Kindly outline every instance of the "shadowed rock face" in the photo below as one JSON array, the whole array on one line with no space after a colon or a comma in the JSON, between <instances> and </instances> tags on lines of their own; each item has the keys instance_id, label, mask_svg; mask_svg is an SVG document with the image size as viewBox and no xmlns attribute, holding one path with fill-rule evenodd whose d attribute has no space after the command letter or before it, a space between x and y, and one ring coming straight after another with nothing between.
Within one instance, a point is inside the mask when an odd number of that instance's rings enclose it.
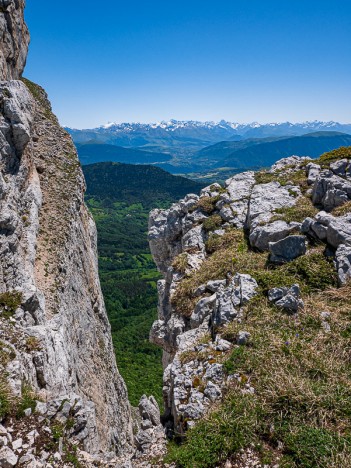
<instances>
[{"instance_id":1,"label":"shadowed rock face","mask_svg":"<svg viewBox=\"0 0 351 468\"><path fill-rule=\"evenodd\" d=\"M20 78L23 72L26 62L29 40L30 39L28 29L24 21L24 14L25 0L0 0L0 80L4 81L11 80L15 80Z\"/></svg>"}]
</instances>

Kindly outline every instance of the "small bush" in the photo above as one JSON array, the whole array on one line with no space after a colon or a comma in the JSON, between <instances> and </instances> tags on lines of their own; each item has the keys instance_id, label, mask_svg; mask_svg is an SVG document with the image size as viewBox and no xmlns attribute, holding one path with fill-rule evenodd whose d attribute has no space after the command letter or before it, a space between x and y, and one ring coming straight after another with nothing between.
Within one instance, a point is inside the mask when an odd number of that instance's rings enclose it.
<instances>
[{"instance_id":1,"label":"small bush","mask_svg":"<svg viewBox=\"0 0 351 468\"><path fill-rule=\"evenodd\" d=\"M28 352L38 351L41 350L41 346L40 343L37 338L33 336L29 336L26 340L26 348Z\"/></svg>"},{"instance_id":2,"label":"small bush","mask_svg":"<svg viewBox=\"0 0 351 468\"><path fill-rule=\"evenodd\" d=\"M21 305L22 299L22 294L19 292L14 291L16 292L7 292L0 294L0 308L2 312L2 314L5 318L9 318L13 316L18 307Z\"/></svg>"},{"instance_id":3,"label":"small bush","mask_svg":"<svg viewBox=\"0 0 351 468\"><path fill-rule=\"evenodd\" d=\"M203 225L203 227L207 232L216 230L217 229L222 225L222 220L221 216L217 215L213 215L204 220Z\"/></svg>"},{"instance_id":4,"label":"small bush","mask_svg":"<svg viewBox=\"0 0 351 468\"><path fill-rule=\"evenodd\" d=\"M206 197L201 197L198 202L197 207L207 214L211 214L215 209L215 204L219 201L219 197L218 196L214 197L210 197L204 196Z\"/></svg>"},{"instance_id":5,"label":"small bush","mask_svg":"<svg viewBox=\"0 0 351 468\"><path fill-rule=\"evenodd\" d=\"M174 259L172 264L173 268L182 273L185 273L187 268L188 268L188 257L187 253L181 253Z\"/></svg>"}]
</instances>

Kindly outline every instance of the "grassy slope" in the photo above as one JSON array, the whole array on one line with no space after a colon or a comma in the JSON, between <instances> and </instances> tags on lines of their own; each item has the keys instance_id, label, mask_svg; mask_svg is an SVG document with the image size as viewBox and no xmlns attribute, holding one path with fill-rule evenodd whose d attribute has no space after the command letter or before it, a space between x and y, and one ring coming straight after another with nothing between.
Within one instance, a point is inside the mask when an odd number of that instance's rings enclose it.
<instances>
[{"instance_id":1,"label":"grassy slope","mask_svg":"<svg viewBox=\"0 0 351 468\"><path fill-rule=\"evenodd\" d=\"M157 168L146 166L137 166L107 163L102 163L83 167L87 182L87 190L86 201L96 221L98 232L99 266L101 284L112 329L112 335L119 369L127 384L131 404L137 405L142 393L152 394L161 402L162 384L161 350L148 342L148 336L153 321L156 317L157 296L156 283L160 276L156 269L149 250L147 239L147 229L148 215L151 208L168 206L189 192L198 191L200 186L188 180L172 176Z\"/></svg>"},{"instance_id":2,"label":"grassy slope","mask_svg":"<svg viewBox=\"0 0 351 468\"><path fill-rule=\"evenodd\" d=\"M248 346L234 346L224 366L228 374L237 374L241 377L232 383L222 401L188 433L182 445L171 444L167 461L175 461L179 467L198 468L223 466L229 458L236 467L246 466L242 461L242 450L250 448L263 464L288 468L350 468L351 461L351 283L336 289L336 273L333 265L324 255L325 245L312 242L306 255L286 265L269 266L267 253L254 252L248 246L243 231L233 230L211 244L211 253L199 271L190 274L178 289L174 305L187 315L193 306L191 292L198 284L224 276L228 269L250 274L258 280L260 294L244 308L242 323L233 322L222 330L223 337L235 343L239 330L245 330L252 334ZM267 300L267 291L274 286L290 285L296 282L300 284L305 307L297 316L291 316L272 306ZM296 207L280 210L279 217L287 220L303 218L314 213L315 209L306 195ZM324 166L334 158L351 157L351 148L343 148L322 157L320 162ZM304 194L307 188L305 170L278 179L282 183L293 176L294 182L299 184ZM257 175L257 181L266 182L277 176L264 172ZM330 332L326 330L320 312L329 312ZM336 216L350 210L350 203L333 211ZM256 390L252 395L244 392L247 382Z\"/></svg>"}]
</instances>

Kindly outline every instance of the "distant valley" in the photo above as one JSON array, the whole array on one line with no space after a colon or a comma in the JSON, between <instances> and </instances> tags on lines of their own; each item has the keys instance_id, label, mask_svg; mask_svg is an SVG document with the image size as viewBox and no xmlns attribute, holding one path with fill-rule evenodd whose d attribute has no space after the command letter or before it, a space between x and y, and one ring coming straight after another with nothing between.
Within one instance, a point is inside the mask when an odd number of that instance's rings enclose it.
<instances>
[{"instance_id":1,"label":"distant valley","mask_svg":"<svg viewBox=\"0 0 351 468\"><path fill-rule=\"evenodd\" d=\"M238 171L268 167L278 159L292 155L317 157L323 153L344 146L351 146L351 125L341 124L333 122L313 122L301 124L273 124L261 125L257 124L243 125L221 122L217 124L212 122L182 122L173 121L157 124L113 124L90 130L78 130L68 129L76 144L82 165L106 161L136 164L153 164L171 173L206 181L223 180Z\"/></svg>"},{"instance_id":2,"label":"distant valley","mask_svg":"<svg viewBox=\"0 0 351 468\"><path fill-rule=\"evenodd\" d=\"M113 342L120 371L127 384L130 400L136 407L143 393L153 394L162 405L162 377L161 350L149 342L148 337L152 322L156 318L157 294L156 283L160 276L152 259L147 240L148 214L152 208L165 208L188 193L198 193L202 186L196 182L180 177L176 177L154 166L111 163L99 163L83 166L84 173L87 183L86 201L97 225L98 233L99 268L100 279L112 332Z\"/></svg>"}]
</instances>

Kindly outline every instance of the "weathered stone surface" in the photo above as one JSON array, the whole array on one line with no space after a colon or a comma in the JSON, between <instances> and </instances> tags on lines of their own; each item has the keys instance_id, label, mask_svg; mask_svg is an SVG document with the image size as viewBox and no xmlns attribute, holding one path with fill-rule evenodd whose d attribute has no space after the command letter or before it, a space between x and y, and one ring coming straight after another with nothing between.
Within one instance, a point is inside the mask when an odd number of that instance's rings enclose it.
<instances>
[{"instance_id":1,"label":"weathered stone surface","mask_svg":"<svg viewBox=\"0 0 351 468\"><path fill-rule=\"evenodd\" d=\"M299 188L295 186L282 186L277 182L271 182L271 183L255 185L252 192L249 205L247 224L250 230L250 242L252 246L256 247L257 242L262 238L261 245L266 245L265 242L266 237L264 225L268 223L274 214L275 210L288 207L295 205L298 197L291 195L291 190L293 189L297 191L297 195L300 193ZM269 227L267 231L268 237L270 233L279 236L278 232L280 228L276 229L274 225L271 232ZM279 239L271 239L271 241Z\"/></svg>"},{"instance_id":2,"label":"weathered stone surface","mask_svg":"<svg viewBox=\"0 0 351 468\"><path fill-rule=\"evenodd\" d=\"M221 195L216 207L219 209L219 213L223 220L238 228L243 228L246 223L249 201L253 187L255 183L254 172L243 172L245 173L238 174L227 180L225 184L227 192Z\"/></svg>"},{"instance_id":3,"label":"weathered stone surface","mask_svg":"<svg viewBox=\"0 0 351 468\"><path fill-rule=\"evenodd\" d=\"M313 187L312 198L313 204L320 205L328 212L332 210L332 209L341 205L348 201L351 197L351 182L348 181L330 171L322 171L316 180Z\"/></svg>"},{"instance_id":4,"label":"weathered stone surface","mask_svg":"<svg viewBox=\"0 0 351 468\"><path fill-rule=\"evenodd\" d=\"M293 236L289 236L277 242L269 242L270 260L273 263L285 263L290 261L306 253L306 237L299 235L295 235Z\"/></svg>"},{"instance_id":5,"label":"weathered stone surface","mask_svg":"<svg viewBox=\"0 0 351 468\"><path fill-rule=\"evenodd\" d=\"M0 449L0 466L4 468L10 468L14 467L17 463L18 459L17 455L8 447L4 447Z\"/></svg>"},{"instance_id":6,"label":"weathered stone surface","mask_svg":"<svg viewBox=\"0 0 351 468\"><path fill-rule=\"evenodd\" d=\"M335 260L338 277L340 284L345 284L351 277L351 246L347 246L343 244L340 244L336 251L335 256Z\"/></svg>"},{"instance_id":7,"label":"weathered stone surface","mask_svg":"<svg viewBox=\"0 0 351 468\"><path fill-rule=\"evenodd\" d=\"M326 242L334 248L337 248L340 244L351 245L351 213L340 217L336 217L323 211L321 211L316 215L314 219L310 218L306 218L301 228L302 232L320 240Z\"/></svg>"},{"instance_id":8,"label":"weathered stone surface","mask_svg":"<svg viewBox=\"0 0 351 468\"><path fill-rule=\"evenodd\" d=\"M24 14L25 0L1 0L0 5L0 81L17 80L21 77L26 62L29 39L29 33L26 25L24 21Z\"/></svg>"},{"instance_id":9,"label":"weathered stone surface","mask_svg":"<svg viewBox=\"0 0 351 468\"><path fill-rule=\"evenodd\" d=\"M313 185L319 175L321 170L321 166L317 164L313 163L310 163L306 165L307 177L308 175L307 179L308 185Z\"/></svg>"},{"instance_id":10,"label":"weathered stone surface","mask_svg":"<svg viewBox=\"0 0 351 468\"><path fill-rule=\"evenodd\" d=\"M295 172L295 171L300 169L303 165L311 161L311 158L306 156L307 157L295 156L294 155L286 158L283 158L279 160L271 167L270 172L275 172L284 170L284 172Z\"/></svg>"},{"instance_id":11,"label":"weathered stone surface","mask_svg":"<svg viewBox=\"0 0 351 468\"><path fill-rule=\"evenodd\" d=\"M269 242L276 242L282 240L290 234L294 232L298 232L300 228L300 223L295 222L287 223L281 220L278 220L271 223L262 226L258 226L252 230L249 237L251 245L256 248L262 251L269 250Z\"/></svg>"},{"instance_id":12,"label":"weathered stone surface","mask_svg":"<svg viewBox=\"0 0 351 468\"><path fill-rule=\"evenodd\" d=\"M272 302L278 307L283 309L290 313L297 313L299 309L303 308L304 304L300 297L300 290L299 285L295 284L290 288L274 288L269 291L268 295L268 299Z\"/></svg>"},{"instance_id":13,"label":"weathered stone surface","mask_svg":"<svg viewBox=\"0 0 351 468\"><path fill-rule=\"evenodd\" d=\"M190 318L191 328L195 328L204 322L205 319L209 320L212 314L216 301L216 293L211 296L202 298L197 304Z\"/></svg>"},{"instance_id":14,"label":"weathered stone surface","mask_svg":"<svg viewBox=\"0 0 351 468\"><path fill-rule=\"evenodd\" d=\"M96 227L84 203L85 182L71 138L58 124L44 90L33 84L27 86L21 81L1 81L0 86L0 230L0 292L18 293L20 298L15 315L10 319L11 325L0 315L0 341L11 341L15 332L14 358L0 371L6 373L9 386L14 395L20 397L24 381L48 404L41 407L42 414L56 414L57 420L66 421L74 405L72 436L90 453L113 451L122 455L131 453L133 440L130 411L125 384L117 370L109 325L98 278ZM24 2L20 0L1 0L0 5L0 80L18 79L22 73L28 42L28 36L23 17ZM33 350L26 349L25 343L29 336L36 343ZM70 411L66 402L57 414L56 402L69 399Z\"/></svg>"},{"instance_id":15,"label":"weathered stone surface","mask_svg":"<svg viewBox=\"0 0 351 468\"><path fill-rule=\"evenodd\" d=\"M330 170L335 174L339 176L344 177L346 176L348 171L347 170L349 166L349 161L346 159L340 159L342 160L335 161L330 164Z\"/></svg>"}]
</instances>

